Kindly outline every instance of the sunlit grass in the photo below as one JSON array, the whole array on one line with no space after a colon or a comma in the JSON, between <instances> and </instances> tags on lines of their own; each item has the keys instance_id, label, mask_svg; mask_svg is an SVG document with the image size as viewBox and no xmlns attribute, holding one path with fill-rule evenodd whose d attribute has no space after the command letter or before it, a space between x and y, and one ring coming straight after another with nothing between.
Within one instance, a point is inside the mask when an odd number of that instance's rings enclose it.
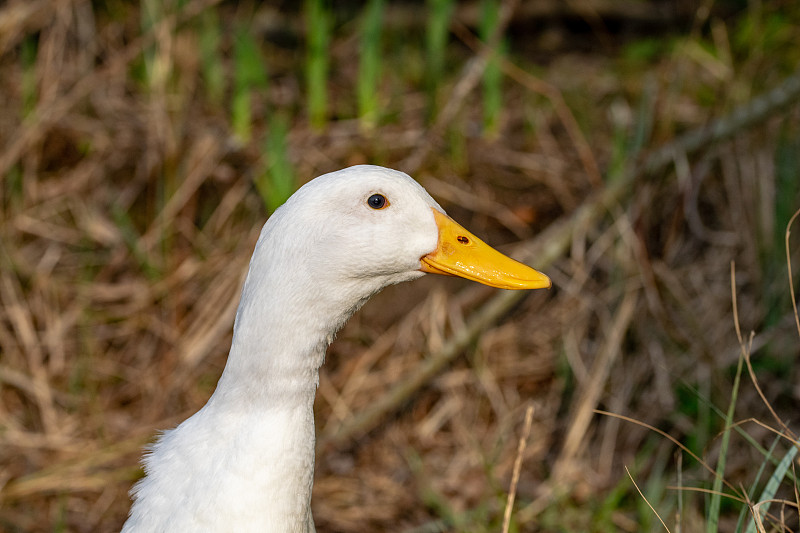
<instances>
[{"instance_id":1,"label":"sunlit grass","mask_svg":"<svg viewBox=\"0 0 800 533\"><path fill-rule=\"evenodd\" d=\"M368 0L363 12L360 27L359 56L359 66L356 90L359 120L363 129L370 130L376 126L380 117L379 96L380 81L382 70L382 44L383 0Z\"/></svg>"},{"instance_id":2,"label":"sunlit grass","mask_svg":"<svg viewBox=\"0 0 800 533\"><path fill-rule=\"evenodd\" d=\"M455 7L455 0L427 0L428 17L426 21L425 44L426 57L425 72L425 84L428 94L430 115L435 114L437 89L446 78L446 70L447 46L449 38L449 27Z\"/></svg>"},{"instance_id":3,"label":"sunlit grass","mask_svg":"<svg viewBox=\"0 0 800 533\"><path fill-rule=\"evenodd\" d=\"M253 35L250 27L243 25L236 28L234 35L233 66L233 84L231 102L231 125L234 133L244 144L252 138L253 118L253 92L265 94L268 88L268 77L265 63L260 48Z\"/></svg>"},{"instance_id":4,"label":"sunlit grass","mask_svg":"<svg viewBox=\"0 0 800 533\"><path fill-rule=\"evenodd\" d=\"M496 137L499 131L500 123L500 117L504 107L503 102L503 81L504 77L500 68L499 60L506 54L507 45L505 39L499 39L497 48L489 60L483 75L482 91L483 101L483 120L484 134L489 137ZM500 9L500 0L481 0L481 14L479 30L479 36L484 42L488 42L491 37L498 29Z\"/></svg>"},{"instance_id":5,"label":"sunlit grass","mask_svg":"<svg viewBox=\"0 0 800 533\"><path fill-rule=\"evenodd\" d=\"M154 0L144 0L141 5L140 18L140 24L143 33L153 31L154 28L162 18L164 14L163 10L164 4ZM155 83L157 57L156 44L144 50L143 55L144 70L146 79L148 84Z\"/></svg>"},{"instance_id":6,"label":"sunlit grass","mask_svg":"<svg viewBox=\"0 0 800 533\"><path fill-rule=\"evenodd\" d=\"M211 103L216 106L221 106L225 88L225 74L220 49L222 32L219 18L215 9L208 9L201 16L198 22L200 53L204 86L205 91Z\"/></svg>"},{"instance_id":7,"label":"sunlit grass","mask_svg":"<svg viewBox=\"0 0 800 533\"><path fill-rule=\"evenodd\" d=\"M306 54L305 73L306 79L308 112L311 125L317 129L321 129L326 123L328 110L327 95L327 82L329 65L332 18L324 0L306 0L304 4L304 11L306 23Z\"/></svg>"},{"instance_id":8,"label":"sunlit grass","mask_svg":"<svg viewBox=\"0 0 800 533\"><path fill-rule=\"evenodd\" d=\"M285 202L294 191L295 183L293 168L288 156L288 148L287 139L289 128L288 120L282 112L276 112L271 115L267 134L263 142L262 170L256 179L256 186L268 212L272 212Z\"/></svg>"}]
</instances>

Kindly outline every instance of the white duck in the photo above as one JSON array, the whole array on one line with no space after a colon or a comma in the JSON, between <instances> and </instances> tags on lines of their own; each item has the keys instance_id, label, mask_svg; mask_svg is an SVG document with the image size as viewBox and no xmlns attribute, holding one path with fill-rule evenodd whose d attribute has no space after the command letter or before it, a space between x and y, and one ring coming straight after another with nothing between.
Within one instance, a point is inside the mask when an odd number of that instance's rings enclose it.
<instances>
[{"instance_id":1,"label":"white duck","mask_svg":"<svg viewBox=\"0 0 800 533\"><path fill-rule=\"evenodd\" d=\"M236 316L232 344L227 363L213 395L201 410L172 430L164 432L142 460L146 475L131 491L134 502L122 532L314 532L310 503L313 475L315 437L313 403L326 348L347 319L373 295L386 286L419 278L426 272L456 275L501 288L549 288L548 277L495 251L454 222L417 182L402 172L364 164L324 175L305 184L267 220L255 247Z\"/></svg>"}]
</instances>

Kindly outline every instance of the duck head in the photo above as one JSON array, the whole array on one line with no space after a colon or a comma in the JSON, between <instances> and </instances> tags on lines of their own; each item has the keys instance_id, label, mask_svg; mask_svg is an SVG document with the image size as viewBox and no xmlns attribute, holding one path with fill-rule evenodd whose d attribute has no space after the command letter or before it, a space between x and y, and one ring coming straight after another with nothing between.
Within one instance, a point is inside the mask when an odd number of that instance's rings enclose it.
<instances>
[{"instance_id":1,"label":"duck head","mask_svg":"<svg viewBox=\"0 0 800 533\"><path fill-rule=\"evenodd\" d=\"M508 289L548 288L552 284L547 276L496 251L451 219L425 189L405 173L377 166L359 165L320 176L304 185L281 207L275 212L265 227L260 240L279 235L289 238L270 246L273 256L279 253L290 258L299 274L323 281L334 287L359 286L364 299L387 285L415 279L427 273L459 276L491 286Z\"/></svg>"}]
</instances>

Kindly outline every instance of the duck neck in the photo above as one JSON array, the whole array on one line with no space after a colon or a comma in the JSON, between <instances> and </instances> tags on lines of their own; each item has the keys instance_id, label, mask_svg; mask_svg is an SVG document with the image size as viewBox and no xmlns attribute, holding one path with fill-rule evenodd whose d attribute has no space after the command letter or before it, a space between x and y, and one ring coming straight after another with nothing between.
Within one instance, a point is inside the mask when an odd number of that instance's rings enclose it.
<instances>
[{"instance_id":1,"label":"duck neck","mask_svg":"<svg viewBox=\"0 0 800 533\"><path fill-rule=\"evenodd\" d=\"M348 291L348 284L337 283L337 291L324 290L325 283L312 283L315 277L306 272L276 268L270 263L260 264L255 256L242 292L241 302L237 311L230 354L215 395L243 400L254 409L275 409L283 407L312 407L319 378L319 369L324 361L325 352L340 327L367 298L357 296L357 290Z\"/></svg>"},{"instance_id":2,"label":"duck neck","mask_svg":"<svg viewBox=\"0 0 800 533\"><path fill-rule=\"evenodd\" d=\"M260 407L271 409L299 404L312 404L318 382L319 369L323 362L325 351L329 343L325 330L301 313L284 305L275 305L268 313L256 313L243 299L237 318L231 348L226 365L215 393L247 400L247 404L256 410Z\"/></svg>"},{"instance_id":3,"label":"duck neck","mask_svg":"<svg viewBox=\"0 0 800 533\"><path fill-rule=\"evenodd\" d=\"M204 410L214 426L224 433L226 442L241 449L242 463L235 466L240 470L246 464L248 492L262 498L269 492L273 508L270 519L290 531L286 525L298 520L306 524L313 480L315 436L313 405L325 352L335 332L352 312L332 313L333 304L317 293L307 292L291 286L291 279L282 279L280 283L271 282L261 276L248 276L237 313L231 349L227 363L216 390ZM272 488L279 486L284 489L276 493Z\"/></svg>"}]
</instances>

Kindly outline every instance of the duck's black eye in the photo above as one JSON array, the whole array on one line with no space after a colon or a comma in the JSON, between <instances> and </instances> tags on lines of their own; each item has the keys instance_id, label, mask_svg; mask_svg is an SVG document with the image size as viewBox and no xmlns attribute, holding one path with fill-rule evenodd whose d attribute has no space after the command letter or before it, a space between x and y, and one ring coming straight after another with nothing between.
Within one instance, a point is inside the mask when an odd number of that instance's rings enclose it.
<instances>
[{"instance_id":1,"label":"duck's black eye","mask_svg":"<svg viewBox=\"0 0 800 533\"><path fill-rule=\"evenodd\" d=\"M370 207L377 210L382 209L388 206L389 204L388 200L383 195L379 194L373 194L368 198L367 202Z\"/></svg>"}]
</instances>

